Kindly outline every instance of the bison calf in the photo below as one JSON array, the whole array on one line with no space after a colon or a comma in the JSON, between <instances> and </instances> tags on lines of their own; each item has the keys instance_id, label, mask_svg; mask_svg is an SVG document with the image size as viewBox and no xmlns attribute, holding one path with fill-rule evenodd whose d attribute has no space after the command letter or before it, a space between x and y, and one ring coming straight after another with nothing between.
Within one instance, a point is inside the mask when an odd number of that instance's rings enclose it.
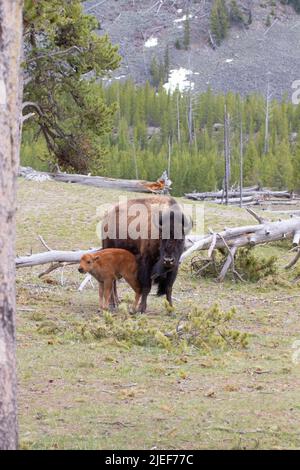
<instances>
[{"instance_id":1,"label":"bison calf","mask_svg":"<svg viewBox=\"0 0 300 470\"><path fill-rule=\"evenodd\" d=\"M123 277L127 283L131 286L135 293L134 311L136 310L141 294L141 287L138 278L138 267L135 256L125 249L111 248L101 250L95 253L83 255L80 262L79 273L90 273L99 283L99 301L100 309L108 309L110 297L114 287L114 281Z\"/></svg>"}]
</instances>

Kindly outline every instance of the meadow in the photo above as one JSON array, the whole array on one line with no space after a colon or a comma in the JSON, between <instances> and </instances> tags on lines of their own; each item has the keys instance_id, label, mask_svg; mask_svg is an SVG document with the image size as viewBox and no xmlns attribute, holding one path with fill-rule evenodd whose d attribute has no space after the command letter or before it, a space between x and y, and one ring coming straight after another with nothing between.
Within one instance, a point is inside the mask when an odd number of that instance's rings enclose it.
<instances>
[{"instance_id":1,"label":"meadow","mask_svg":"<svg viewBox=\"0 0 300 470\"><path fill-rule=\"evenodd\" d=\"M41 280L38 276L44 266L17 270L17 338L20 447L26 449L300 449L299 421L300 417L300 364L293 360L293 343L300 338L300 301L299 284L294 281L298 271L285 272L284 265L293 256L286 241L254 248L258 256L276 256L277 272L256 282L237 282L230 278L221 284L210 278L199 278L190 270L190 260L184 261L174 287L174 310L169 308L162 298L157 298L153 289L146 314L130 316L128 306L133 298L133 291L122 281L119 288L123 301L118 311L100 316L97 312L98 294L95 284L79 292L78 287L84 277L78 273L76 265L55 271ZM40 183L18 179L17 254L45 251L37 238L40 234L52 249L80 249L99 246L96 231L98 221L96 207L103 203L117 201L122 192L51 182ZM180 320L191 312L198 312L201 321L207 309L214 310L216 303L223 316L234 307L235 312L229 322L231 330L247 335L247 344L232 341L199 343L170 339L165 333L174 331ZM244 209L206 204L204 209L206 230L211 226L214 230L254 222ZM126 193L130 198L137 195Z\"/></svg>"}]
</instances>

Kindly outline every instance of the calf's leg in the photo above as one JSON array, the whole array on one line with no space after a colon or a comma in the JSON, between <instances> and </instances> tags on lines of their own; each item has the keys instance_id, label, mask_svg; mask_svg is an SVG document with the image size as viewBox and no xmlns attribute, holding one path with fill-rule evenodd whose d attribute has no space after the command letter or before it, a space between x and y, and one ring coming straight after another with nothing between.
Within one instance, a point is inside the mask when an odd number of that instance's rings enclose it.
<instances>
[{"instance_id":1,"label":"calf's leg","mask_svg":"<svg viewBox=\"0 0 300 470\"><path fill-rule=\"evenodd\" d=\"M104 282L104 302L103 309L107 310L109 306L109 304L113 289L113 280L111 279L106 279Z\"/></svg>"},{"instance_id":2,"label":"calf's leg","mask_svg":"<svg viewBox=\"0 0 300 470\"><path fill-rule=\"evenodd\" d=\"M135 292L135 300L133 308L133 311L136 312L139 300L141 296L141 292L142 292L140 284L135 275L130 274L128 276L128 274L123 276L126 281L132 288Z\"/></svg>"}]
</instances>

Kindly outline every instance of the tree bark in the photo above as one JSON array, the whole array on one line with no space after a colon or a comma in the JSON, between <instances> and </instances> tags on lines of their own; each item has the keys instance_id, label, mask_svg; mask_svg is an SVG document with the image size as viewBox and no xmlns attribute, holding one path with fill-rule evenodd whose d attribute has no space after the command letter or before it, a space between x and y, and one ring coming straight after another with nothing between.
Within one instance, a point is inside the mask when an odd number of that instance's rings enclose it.
<instances>
[{"instance_id":1,"label":"tree bark","mask_svg":"<svg viewBox=\"0 0 300 470\"><path fill-rule=\"evenodd\" d=\"M20 69L22 34L22 0L0 0L0 450L13 450L17 448L18 437L17 420L16 393L15 344L15 224L16 200L16 181L19 162L21 98L22 83Z\"/></svg>"}]
</instances>

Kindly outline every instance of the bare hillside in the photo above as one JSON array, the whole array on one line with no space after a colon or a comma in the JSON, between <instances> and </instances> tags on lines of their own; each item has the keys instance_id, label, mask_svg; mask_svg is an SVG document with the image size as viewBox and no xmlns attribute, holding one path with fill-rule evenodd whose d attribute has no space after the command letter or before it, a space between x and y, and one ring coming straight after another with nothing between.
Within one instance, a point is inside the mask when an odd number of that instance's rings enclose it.
<instances>
[{"instance_id":1,"label":"bare hillside","mask_svg":"<svg viewBox=\"0 0 300 470\"><path fill-rule=\"evenodd\" d=\"M163 59L167 45L169 47L170 69L177 70L181 68L180 80L191 84L194 91L204 91L209 85L214 91L225 92L231 90L245 95L254 91L265 92L267 77L269 77L273 96L280 98L286 93L291 96L293 81L300 79L300 17L292 7L282 4L278 1L252 0L237 2L245 17L251 9L252 21L250 25L231 26L228 37L214 50L209 43L209 19L212 0L189 1L185 0L91 0L84 3L86 11L93 14L99 19L101 26L99 34L108 33L114 43L120 45L120 52L123 58L122 65L114 78L122 80L131 77L137 83L143 83L150 78L150 65L153 58ZM187 11L189 15L191 44L189 50L175 48L176 39L182 42L184 32L184 21Z\"/></svg>"}]
</instances>

